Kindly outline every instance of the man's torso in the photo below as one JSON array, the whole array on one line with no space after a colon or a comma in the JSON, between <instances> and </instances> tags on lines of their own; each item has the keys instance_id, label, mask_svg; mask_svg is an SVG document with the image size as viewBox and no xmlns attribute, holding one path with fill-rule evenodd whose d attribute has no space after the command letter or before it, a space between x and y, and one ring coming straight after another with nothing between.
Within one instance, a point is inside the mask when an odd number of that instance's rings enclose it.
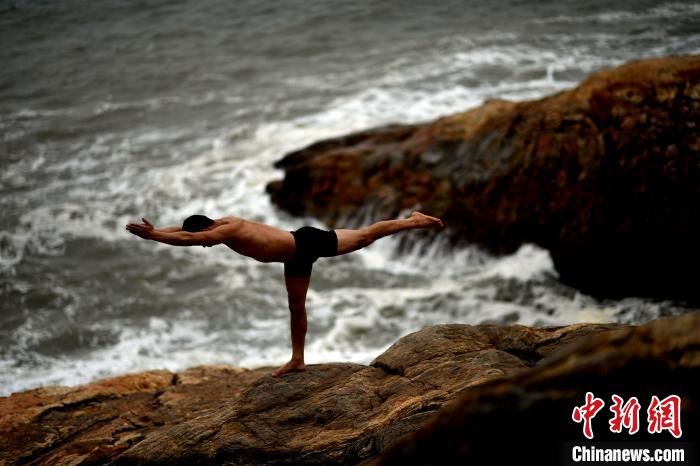
<instances>
[{"instance_id":1,"label":"man's torso","mask_svg":"<svg viewBox=\"0 0 700 466\"><path fill-rule=\"evenodd\" d=\"M230 238L223 243L237 253L253 258L261 262L284 262L291 259L294 255L295 247L294 237L290 232L265 224L236 217L225 217L217 220L230 231Z\"/></svg>"}]
</instances>

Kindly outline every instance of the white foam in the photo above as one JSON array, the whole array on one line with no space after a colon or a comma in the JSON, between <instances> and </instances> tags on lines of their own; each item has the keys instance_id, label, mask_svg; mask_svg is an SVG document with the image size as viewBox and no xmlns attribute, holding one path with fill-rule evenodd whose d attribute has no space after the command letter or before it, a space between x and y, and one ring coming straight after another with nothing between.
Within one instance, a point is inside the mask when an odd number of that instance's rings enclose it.
<instances>
[{"instance_id":1,"label":"white foam","mask_svg":"<svg viewBox=\"0 0 700 466\"><path fill-rule=\"evenodd\" d=\"M520 247L516 253L502 258L493 262L485 267L483 272L485 276L495 276L507 279L515 278L521 281L527 281L540 279L547 274L556 275L552 261L549 252L543 249L530 244L525 244Z\"/></svg>"},{"instance_id":2,"label":"white foam","mask_svg":"<svg viewBox=\"0 0 700 466\"><path fill-rule=\"evenodd\" d=\"M532 23L538 24L561 23L614 23L639 22L662 19L675 19L679 18L686 19L691 16L700 14L700 4L691 2L687 3L676 2L659 5L642 11L616 11L573 16L562 15L548 18L539 18L531 20Z\"/></svg>"},{"instance_id":3,"label":"white foam","mask_svg":"<svg viewBox=\"0 0 700 466\"><path fill-rule=\"evenodd\" d=\"M10 269L22 260L25 246L29 239L29 236L12 233L5 231L0 231L0 267L3 268Z\"/></svg>"}]
</instances>

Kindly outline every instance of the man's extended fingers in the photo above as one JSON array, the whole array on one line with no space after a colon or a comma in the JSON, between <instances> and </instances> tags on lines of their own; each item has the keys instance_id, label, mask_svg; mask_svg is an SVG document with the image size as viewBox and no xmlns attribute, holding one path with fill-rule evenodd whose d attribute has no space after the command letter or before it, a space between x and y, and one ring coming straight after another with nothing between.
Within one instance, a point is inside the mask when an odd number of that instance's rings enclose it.
<instances>
[{"instance_id":1,"label":"man's extended fingers","mask_svg":"<svg viewBox=\"0 0 700 466\"><path fill-rule=\"evenodd\" d=\"M142 218L142 220L144 223L146 225L152 228L154 228L154 227L146 218Z\"/></svg>"},{"instance_id":2,"label":"man's extended fingers","mask_svg":"<svg viewBox=\"0 0 700 466\"><path fill-rule=\"evenodd\" d=\"M142 233L146 231L146 230L142 225L134 224L128 224L126 228L129 232L136 234Z\"/></svg>"},{"instance_id":3,"label":"man's extended fingers","mask_svg":"<svg viewBox=\"0 0 700 466\"><path fill-rule=\"evenodd\" d=\"M142 226L138 225L129 225L127 228L128 231L133 234L142 238L146 239L150 237L150 233L148 232L151 231L146 229Z\"/></svg>"}]
</instances>

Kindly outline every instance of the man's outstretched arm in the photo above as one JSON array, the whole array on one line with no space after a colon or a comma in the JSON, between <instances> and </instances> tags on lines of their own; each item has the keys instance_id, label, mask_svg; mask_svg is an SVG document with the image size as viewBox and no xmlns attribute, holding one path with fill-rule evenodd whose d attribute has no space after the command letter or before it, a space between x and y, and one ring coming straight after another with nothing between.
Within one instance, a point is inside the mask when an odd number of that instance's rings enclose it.
<instances>
[{"instance_id":1,"label":"man's outstretched arm","mask_svg":"<svg viewBox=\"0 0 700 466\"><path fill-rule=\"evenodd\" d=\"M181 227L182 226L172 226L170 227L156 228L157 231L170 233L175 232L183 231Z\"/></svg>"},{"instance_id":2,"label":"man's outstretched arm","mask_svg":"<svg viewBox=\"0 0 700 466\"><path fill-rule=\"evenodd\" d=\"M226 232L221 227L213 230L199 232L175 231L166 231L166 229L157 229L149 222L144 218L142 224L130 223L125 227L129 232L144 239L152 240L175 246L193 246L197 245L206 246L211 246L222 243L227 239Z\"/></svg>"}]
</instances>

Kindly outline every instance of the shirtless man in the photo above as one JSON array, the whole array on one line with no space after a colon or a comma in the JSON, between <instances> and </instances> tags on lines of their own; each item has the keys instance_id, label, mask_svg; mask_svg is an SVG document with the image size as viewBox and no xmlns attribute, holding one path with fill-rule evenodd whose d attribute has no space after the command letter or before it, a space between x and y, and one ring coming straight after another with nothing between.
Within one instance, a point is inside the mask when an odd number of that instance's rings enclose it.
<instances>
[{"instance_id":1,"label":"shirtless man","mask_svg":"<svg viewBox=\"0 0 700 466\"><path fill-rule=\"evenodd\" d=\"M280 262L284 264L284 273L291 319L292 356L291 360L270 374L276 377L287 372L304 370L304 344L307 325L305 303L313 263L320 257L330 257L349 253L370 245L377 239L409 229L440 228L444 226L440 219L414 211L408 218L382 221L360 229L340 229L327 231L308 226L289 232L261 223L234 217L211 219L202 215L194 215L187 218L181 227L177 226L157 229L145 217L142 224L130 223L125 227L129 232L144 239L152 240L175 246L198 246L209 247L219 244L224 244L234 251L262 262Z\"/></svg>"}]
</instances>

